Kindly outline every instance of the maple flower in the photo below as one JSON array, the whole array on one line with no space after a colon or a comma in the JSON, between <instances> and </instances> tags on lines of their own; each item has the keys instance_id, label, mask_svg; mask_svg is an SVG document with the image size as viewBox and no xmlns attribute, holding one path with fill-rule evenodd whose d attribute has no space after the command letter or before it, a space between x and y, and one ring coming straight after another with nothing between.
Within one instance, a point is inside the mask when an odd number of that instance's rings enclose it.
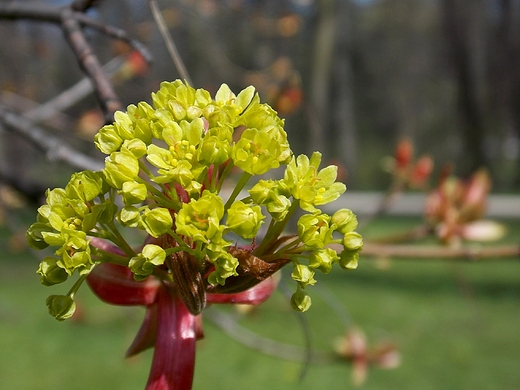
<instances>
[{"instance_id":1,"label":"maple flower","mask_svg":"<svg viewBox=\"0 0 520 390\"><path fill-rule=\"evenodd\" d=\"M43 258L37 271L44 285L57 285L78 274L78 278L67 294L50 296L47 300L48 312L60 321L71 317L75 309L74 296L85 280L96 295L110 304L146 306L143 324L128 352L130 356L150 347L156 348L146 389L189 389L193 380L195 341L202 336L201 314L208 303L238 303L259 304L268 298L277 286L279 268L292 263L296 290L291 299L292 308L305 312L311 305L311 298L306 289L316 283L316 271L328 273L336 263L347 270L356 268L363 238L356 232L357 220L351 210L343 209L331 216L321 211L319 206L332 202L345 191L345 185L336 181L337 169L334 165L320 169L321 154L293 156L281 119L271 107L261 102L253 87L248 87L236 95L223 83L213 99L208 91L193 88L183 81L163 82L160 89L152 95L152 105L144 102L128 106L127 112L116 112L114 123L101 128L94 140L96 147L107 155L104 170L97 172L84 171L74 174L65 188L47 190L47 203L39 208L37 220L27 231L27 241L35 250L54 246L54 255ZM255 177L285 165L284 179L254 181ZM297 209L305 212L293 228L297 235L283 235ZM127 241L125 230L136 230L142 233L143 241L140 246ZM232 192L224 197L222 189L232 184ZM258 236L264 222L268 226L263 237ZM249 195L239 200L238 195L249 188ZM340 254L333 250L340 244Z\"/></svg>"}]
</instances>

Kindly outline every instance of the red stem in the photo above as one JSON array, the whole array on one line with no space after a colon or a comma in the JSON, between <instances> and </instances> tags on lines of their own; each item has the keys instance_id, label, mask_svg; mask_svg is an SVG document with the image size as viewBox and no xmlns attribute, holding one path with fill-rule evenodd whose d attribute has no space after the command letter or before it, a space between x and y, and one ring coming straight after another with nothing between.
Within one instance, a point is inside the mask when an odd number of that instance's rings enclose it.
<instances>
[{"instance_id":1,"label":"red stem","mask_svg":"<svg viewBox=\"0 0 520 390\"><path fill-rule=\"evenodd\" d=\"M190 314L175 292L164 286L158 290L157 302L158 306L158 323L156 344L150 373L145 390L190 390L192 386L194 370L196 334L195 329L195 317Z\"/></svg>"}]
</instances>

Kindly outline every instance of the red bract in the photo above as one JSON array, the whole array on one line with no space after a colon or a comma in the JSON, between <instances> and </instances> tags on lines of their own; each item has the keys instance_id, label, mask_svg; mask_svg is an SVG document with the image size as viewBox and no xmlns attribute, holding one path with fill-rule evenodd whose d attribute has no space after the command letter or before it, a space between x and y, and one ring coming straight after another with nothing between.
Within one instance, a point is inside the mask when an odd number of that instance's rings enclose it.
<instances>
[{"instance_id":1,"label":"red bract","mask_svg":"<svg viewBox=\"0 0 520 390\"><path fill-rule=\"evenodd\" d=\"M396 148L395 155L396 169L399 171L408 169L413 157L413 145L408 138L404 138L399 141Z\"/></svg>"},{"instance_id":2,"label":"red bract","mask_svg":"<svg viewBox=\"0 0 520 390\"><path fill-rule=\"evenodd\" d=\"M429 156L423 156L418 159L410 175L410 185L413 187L420 187L424 186L430 175L433 169L433 159Z\"/></svg>"},{"instance_id":3,"label":"red bract","mask_svg":"<svg viewBox=\"0 0 520 390\"><path fill-rule=\"evenodd\" d=\"M96 266L87 278L87 282L94 293L105 302L118 305L140 305L146 307L145 317L142 325L127 353L129 357L151 347L155 347L150 375L145 390L176 390L191 389L193 378L195 359L195 341L203 337L200 315L194 316L187 310L174 287L151 276L142 281L135 281L132 272L126 267L108 263L103 263ZM247 290L235 293L207 294L207 303L252 304L256 305L266 301L276 288L279 279L275 276L270 276ZM117 250L97 239L95 245L104 249L116 251Z\"/></svg>"},{"instance_id":4,"label":"red bract","mask_svg":"<svg viewBox=\"0 0 520 390\"><path fill-rule=\"evenodd\" d=\"M496 237L496 225L486 225L482 230L482 224L471 226L483 217L486 209L487 197L491 187L491 181L487 170L480 170L474 173L468 181L464 182L454 177L450 177L445 170L436 189L428 195L426 203L426 216L429 222L436 227L439 238L446 243L454 243L461 238L466 238L470 239L478 236L480 241L488 235ZM478 232L474 232L476 227L480 227Z\"/></svg>"},{"instance_id":5,"label":"red bract","mask_svg":"<svg viewBox=\"0 0 520 390\"><path fill-rule=\"evenodd\" d=\"M397 144L394 157L394 162L392 171L395 177L400 183L411 187L418 188L424 187L433 169L433 161L430 156L424 155L415 160L414 159L414 148L412 142L407 138L403 138Z\"/></svg>"}]
</instances>

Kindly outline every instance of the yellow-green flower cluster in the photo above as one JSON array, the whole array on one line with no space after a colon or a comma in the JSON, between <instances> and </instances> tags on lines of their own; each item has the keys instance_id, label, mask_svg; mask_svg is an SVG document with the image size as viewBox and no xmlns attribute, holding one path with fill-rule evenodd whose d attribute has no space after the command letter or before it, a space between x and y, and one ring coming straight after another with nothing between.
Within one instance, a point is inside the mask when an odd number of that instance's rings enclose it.
<instances>
[{"instance_id":1,"label":"yellow-green flower cluster","mask_svg":"<svg viewBox=\"0 0 520 390\"><path fill-rule=\"evenodd\" d=\"M94 140L97 148L107 155L102 172L82 172L74 174L64 190L59 188L47 191L47 203L38 210L38 220L28 229L27 240L33 248L57 247L53 255L45 258L38 269L43 284L50 285L63 282L77 270L83 279L98 262L111 262L127 266L139 281L152 274L175 283L169 264L175 252L184 251L197 260L200 273L205 275L207 286L224 285L229 277L239 277L240 259L233 256L233 243L239 240L251 240L252 254L267 262L285 258L294 264L293 278L299 286L292 299L293 307L303 311L309 307L310 299L303 289L315 283L314 273L317 268L326 274L336 262L346 268L355 268L362 243L361 237L354 231L358 222L350 210L341 210L330 217L317 208L336 199L345 191L345 185L336 182L337 168L330 166L320 170L321 154L293 156L284 129L284 122L270 106L261 102L253 87L248 87L236 95L224 83L213 98L207 90L193 88L180 80L162 83L159 92L152 94L152 104L141 102L115 114L115 122L100 129ZM137 252L127 242L120 228L132 228L144 231L152 238ZM63 304L77 291L75 286L65 298L52 298L48 308L56 317L64 318L71 313ZM252 177L263 174L286 164L284 178L279 180L259 180L252 186L248 183ZM281 237L292 216L299 207L306 212L297 222L298 235L287 238ZM223 198L220 191L237 171L238 177L230 196ZM102 245L92 244L93 238L111 242L120 250L108 250ZM270 222L264 238L256 237L266 218ZM236 199L244 188L249 188L249 197ZM339 254L331 248L331 244L341 244L344 248Z\"/></svg>"}]
</instances>

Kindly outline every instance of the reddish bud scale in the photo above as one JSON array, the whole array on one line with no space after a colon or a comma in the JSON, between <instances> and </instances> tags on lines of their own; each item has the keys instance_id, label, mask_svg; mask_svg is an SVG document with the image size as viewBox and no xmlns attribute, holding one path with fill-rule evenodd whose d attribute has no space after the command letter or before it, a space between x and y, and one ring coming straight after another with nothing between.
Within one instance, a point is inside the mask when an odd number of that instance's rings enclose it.
<instances>
[{"instance_id":1,"label":"reddish bud scale","mask_svg":"<svg viewBox=\"0 0 520 390\"><path fill-rule=\"evenodd\" d=\"M430 175L433 169L433 160L428 156L424 156L417 160L411 175L410 179L411 185L423 185Z\"/></svg>"},{"instance_id":2,"label":"reddish bud scale","mask_svg":"<svg viewBox=\"0 0 520 390\"><path fill-rule=\"evenodd\" d=\"M408 138L403 138L405 139L400 140L397 145L395 153L396 167L397 170L403 170L407 168L411 162L413 155L413 146L411 142Z\"/></svg>"}]
</instances>

